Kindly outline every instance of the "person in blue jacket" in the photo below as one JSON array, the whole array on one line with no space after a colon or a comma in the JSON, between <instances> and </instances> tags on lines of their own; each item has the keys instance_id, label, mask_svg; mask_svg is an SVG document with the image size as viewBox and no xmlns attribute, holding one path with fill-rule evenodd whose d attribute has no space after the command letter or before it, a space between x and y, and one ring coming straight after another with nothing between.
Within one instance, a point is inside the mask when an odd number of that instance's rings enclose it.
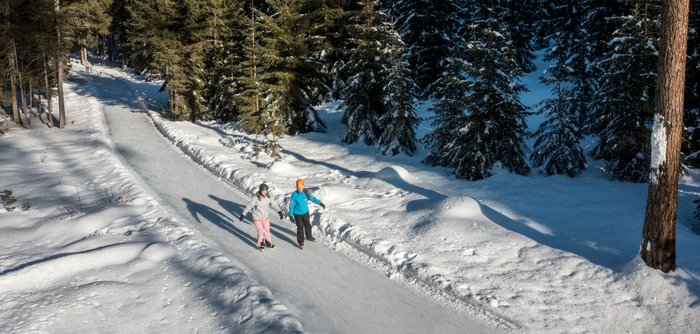
<instances>
[{"instance_id":1,"label":"person in blue jacket","mask_svg":"<svg viewBox=\"0 0 700 334\"><path fill-rule=\"evenodd\" d=\"M310 241L316 241L312 234L308 205L308 201L311 201L325 209L326 207L320 200L316 198L307 190L305 190L304 180L299 178L296 182L296 191L292 193L289 206L289 217L291 222L296 224L297 230L297 239L299 247L303 249L304 243L304 235Z\"/></svg>"}]
</instances>

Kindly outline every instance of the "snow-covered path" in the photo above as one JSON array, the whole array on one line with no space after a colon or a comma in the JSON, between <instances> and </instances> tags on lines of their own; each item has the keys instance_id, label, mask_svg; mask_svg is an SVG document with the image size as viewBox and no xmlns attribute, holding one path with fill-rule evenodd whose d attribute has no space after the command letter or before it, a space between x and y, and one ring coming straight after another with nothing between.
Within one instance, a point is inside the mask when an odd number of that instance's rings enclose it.
<instances>
[{"instance_id":1,"label":"snow-covered path","mask_svg":"<svg viewBox=\"0 0 700 334\"><path fill-rule=\"evenodd\" d=\"M262 284L268 287L279 301L289 307L311 333L482 333L495 331L477 319L469 318L447 307L436 304L426 297L417 295L378 272L369 269L319 243L309 243L303 251L296 248L295 233L290 223L273 218L272 232L277 248L260 252L255 247L255 231L249 221L239 222L237 218L246 202L247 198L190 161L162 138L146 115L139 111L128 89L116 80L103 76L91 76L98 98L103 103L110 134L116 149L141 179L144 186L177 218L189 225L212 247L218 249Z\"/></svg>"}]
</instances>

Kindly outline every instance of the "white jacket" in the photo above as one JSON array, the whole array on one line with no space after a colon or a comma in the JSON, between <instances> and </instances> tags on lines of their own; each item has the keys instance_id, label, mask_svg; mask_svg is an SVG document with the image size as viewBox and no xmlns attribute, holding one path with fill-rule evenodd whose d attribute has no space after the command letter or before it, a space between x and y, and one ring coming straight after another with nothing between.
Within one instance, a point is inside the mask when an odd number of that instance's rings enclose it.
<instances>
[{"instance_id":1,"label":"white jacket","mask_svg":"<svg viewBox=\"0 0 700 334\"><path fill-rule=\"evenodd\" d=\"M269 216L268 212L270 207L271 208L275 209L277 212L282 211L278 203L269 197L263 197L259 198L257 195L253 196L244 210L242 214L244 217L252 209L253 218L264 218Z\"/></svg>"}]
</instances>

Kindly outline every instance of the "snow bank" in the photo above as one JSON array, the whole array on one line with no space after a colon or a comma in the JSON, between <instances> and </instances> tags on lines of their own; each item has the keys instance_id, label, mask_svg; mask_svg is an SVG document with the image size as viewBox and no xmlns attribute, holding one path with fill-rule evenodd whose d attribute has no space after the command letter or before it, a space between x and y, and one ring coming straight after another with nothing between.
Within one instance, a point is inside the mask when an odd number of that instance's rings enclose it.
<instances>
[{"instance_id":1,"label":"snow bank","mask_svg":"<svg viewBox=\"0 0 700 334\"><path fill-rule=\"evenodd\" d=\"M328 206L326 211L312 205L312 220L329 245L385 272L389 277L416 285L433 297L450 303L456 308L484 318L507 330L562 333L614 332L691 332L700 327L698 312L700 296L700 238L679 223L678 271L666 275L641 265L637 257L646 186L605 180L595 165L579 178L531 176L525 177L503 173L479 182L456 181L446 169L426 167L418 162L420 158L380 156L374 148L358 145L344 145L338 140L342 127L334 110L320 110L329 117L329 131L325 134L308 134L280 140L285 158L279 162L251 155L254 140L231 126L169 122L155 112L150 113L157 127L173 144L224 181L249 194L262 182L272 186L274 195L280 202L288 200L296 178L304 178L309 189ZM688 185L680 207L688 206L699 192ZM136 85L139 81L122 77L127 84Z\"/></svg>"},{"instance_id":2,"label":"snow bank","mask_svg":"<svg viewBox=\"0 0 700 334\"><path fill-rule=\"evenodd\" d=\"M302 324L273 297L269 290L252 280L247 274L195 237L192 232L170 217L141 187L121 164L105 134L101 110L103 102L90 97L90 84L78 73L65 85L68 126L64 129L48 129L38 121L30 131L13 126L0 139L0 164L2 171L0 190L9 189L20 203L31 203L28 210L0 210L0 333L48 332L55 333L125 332L136 333L165 332L246 332L303 333Z\"/></svg>"}]
</instances>

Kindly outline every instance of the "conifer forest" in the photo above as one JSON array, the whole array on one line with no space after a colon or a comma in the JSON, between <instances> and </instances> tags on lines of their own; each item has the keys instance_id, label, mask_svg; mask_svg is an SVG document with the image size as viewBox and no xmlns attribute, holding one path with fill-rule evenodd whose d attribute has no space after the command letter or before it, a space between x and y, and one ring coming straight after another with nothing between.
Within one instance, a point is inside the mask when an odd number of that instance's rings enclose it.
<instances>
[{"instance_id":1,"label":"conifer forest","mask_svg":"<svg viewBox=\"0 0 700 334\"><path fill-rule=\"evenodd\" d=\"M31 121L30 110L41 105L41 100L59 99L59 111L49 110L58 127L67 127L62 104L62 87L70 52L79 53L85 63L89 53L105 63L128 67L154 80L163 80L162 90L168 91L168 112L172 119L192 122L200 120L236 121L248 132L263 138L259 149L274 157L280 155L278 137L323 130L327 127L314 106L340 100L346 132L341 136L344 143L363 143L377 147L382 154L413 154L420 144L429 151L423 163L451 168L458 179L477 180L491 176L495 165L524 176L534 170L550 175L563 174L576 178L587 166L587 159L602 160L611 179L647 183L650 170L651 140L662 1L436 0L120 0L3 0L0 9L0 85L3 89L2 104L17 124ZM682 162L688 169L700 166L700 83L699 1L692 0L690 10L686 70ZM539 80L551 88L551 96L532 107L524 105L519 95L527 89L520 78L534 71L537 53L549 64ZM417 117L416 101L430 101L431 118ZM537 113L544 119L535 132L527 129L526 118ZM432 129L426 136L416 137L416 126L425 121ZM591 138L589 147L582 146L583 138Z\"/></svg>"}]
</instances>

